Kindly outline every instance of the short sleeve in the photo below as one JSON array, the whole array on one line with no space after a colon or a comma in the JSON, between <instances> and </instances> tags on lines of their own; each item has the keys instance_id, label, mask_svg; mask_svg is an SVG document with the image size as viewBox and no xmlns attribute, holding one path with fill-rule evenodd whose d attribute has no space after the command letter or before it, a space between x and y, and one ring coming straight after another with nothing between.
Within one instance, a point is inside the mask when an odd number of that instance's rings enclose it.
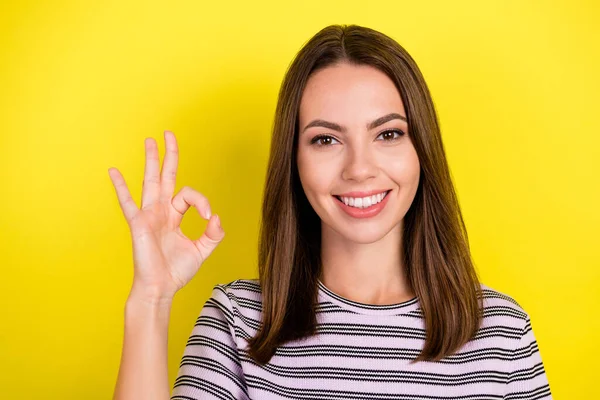
<instances>
[{"instance_id":1,"label":"short sleeve","mask_svg":"<svg viewBox=\"0 0 600 400\"><path fill-rule=\"evenodd\" d=\"M509 375L507 392L503 399L509 400L518 399L537 399L552 399L549 385L537 343L532 328L529 316L527 316L521 337L513 353L511 370Z\"/></svg>"},{"instance_id":2,"label":"short sleeve","mask_svg":"<svg viewBox=\"0 0 600 400\"><path fill-rule=\"evenodd\" d=\"M171 400L206 400L210 399L231 400L245 400L249 399L246 385L235 341L234 316L232 305L227 293L227 286L218 284L214 287L211 295L204 305L187 342L174 385Z\"/></svg>"}]
</instances>

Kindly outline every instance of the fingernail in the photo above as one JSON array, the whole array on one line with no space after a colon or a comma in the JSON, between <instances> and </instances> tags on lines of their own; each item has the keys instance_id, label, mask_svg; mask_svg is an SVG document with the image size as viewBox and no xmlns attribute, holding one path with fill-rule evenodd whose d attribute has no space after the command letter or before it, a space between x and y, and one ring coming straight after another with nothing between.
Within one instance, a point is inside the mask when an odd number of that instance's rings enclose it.
<instances>
[{"instance_id":1,"label":"fingernail","mask_svg":"<svg viewBox=\"0 0 600 400\"><path fill-rule=\"evenodd\" d=\"M219 227L221 227L220 219L218 215L216 215L216 222Z\"/></svg>"},{"instance_id":2,"label":"fingernail","mask_svg":"<svg viewBox=\"0 0 600 400\"><path fill-rule=\"evenodd\" d=\"M206 219L208 219L209 220L211 216L211 211L209 208L207 211L206 209L205 215Z\"/></svg>"}]
</instances>

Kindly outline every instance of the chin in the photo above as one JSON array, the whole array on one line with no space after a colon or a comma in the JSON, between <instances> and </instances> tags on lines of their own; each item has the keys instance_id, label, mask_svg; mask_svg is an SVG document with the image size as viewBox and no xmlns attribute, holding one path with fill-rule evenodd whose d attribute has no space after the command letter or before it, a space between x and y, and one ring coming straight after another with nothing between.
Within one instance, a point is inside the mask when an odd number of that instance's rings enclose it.
<instances>
[{"instance_id":1,"label":"chin","mask_svg":"<svg viewBox=\"0 0 600 400\"><path fill-rule=\"evenodd\" d=\"M370 224L366 224L362 227L340 226L335 226L331 227L335 232L345 240L359 244L369 244L374 243L384 238L388 233L390 232L380 225Z\"/></svg>"}]
</instances>

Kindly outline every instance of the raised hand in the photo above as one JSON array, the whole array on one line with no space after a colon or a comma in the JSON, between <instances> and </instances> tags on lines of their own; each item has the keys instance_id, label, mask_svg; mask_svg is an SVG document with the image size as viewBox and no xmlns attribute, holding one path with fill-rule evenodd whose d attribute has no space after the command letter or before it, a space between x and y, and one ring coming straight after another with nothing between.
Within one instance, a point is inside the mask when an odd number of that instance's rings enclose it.
<instances>
[{"instance_id":1,"label":"raised hand","mask_svg":"<svg viewBox=\"0 0 600 400\"><path fill-rule=\"evenodd\" d=\"M192 188L185 186L173 197L175 186L178 161L178 148L175 136L171 131L165 131L164 135L166 151L161 172L157 143L153 138L145 138L146 158L141 207L139 209L132 198L122 175L116 168L109 168L109 175L115 188L119 203L130 229L133 246L134 270L134 277L131 294L152 302L170 301L178 290L190 281L203 263L221 241L225 235L217 215L211 215L210 205L206 197ZM203 217L209 220L205 231L200 238L193 240L184 235L180 228L180 224L186 211L193 205Z\"/></svg>"}]
</instances>

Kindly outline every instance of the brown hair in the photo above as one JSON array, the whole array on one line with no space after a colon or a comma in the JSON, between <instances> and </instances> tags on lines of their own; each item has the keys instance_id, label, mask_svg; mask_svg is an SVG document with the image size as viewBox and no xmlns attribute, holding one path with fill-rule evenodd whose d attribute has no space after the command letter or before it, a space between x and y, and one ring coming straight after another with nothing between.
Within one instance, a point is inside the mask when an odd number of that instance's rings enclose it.
<instances>
[{"instance_id":1,"label":"brown hair","mask_svg":"<svg viewBox=\"0 0 600 400\"><path fill-rule=\"evenodd\" d=\"M274 355L277 347L287 341L313 335L316 327L317 280L321 270L321 221L308 202L299 180L296 159L298 135L298 113L301 97L309 76L315 71L340 62L372 66L386 73L395 83L405 107L410 134L420 162L421 176L415 198L404 218L403 243L403 259L411 285L418 298L424 315L426 335L424 347L416 360L438 360L455 352L475 335L481 320L481 296L479 282L471 258L467 234L448 166L436 113L428 88L418 67L407 51L391 38L375 30L355 25L331 25L321 30L304 45L288 68L279 93L275 116L262 209L258 260L263 306L263 322L257 333L249 342L249 355L263 365Z\"/></svg>"}]
</instances>

